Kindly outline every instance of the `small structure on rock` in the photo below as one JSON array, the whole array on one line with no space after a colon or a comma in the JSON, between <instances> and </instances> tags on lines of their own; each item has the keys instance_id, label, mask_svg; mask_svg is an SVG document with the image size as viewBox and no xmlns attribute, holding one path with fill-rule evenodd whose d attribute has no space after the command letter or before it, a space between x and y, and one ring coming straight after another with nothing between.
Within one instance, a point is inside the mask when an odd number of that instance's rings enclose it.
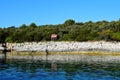
<instances>
[{"instance_id":1,"label":"small structure on rock","mask_svg":"<svg viewBox=\"0 0 120 80\"><path fill-rule=\"evenodd\" d=\"M51 40L56 40L57 38L57 34L51 34Z\"/></svg>"}]
</instances>

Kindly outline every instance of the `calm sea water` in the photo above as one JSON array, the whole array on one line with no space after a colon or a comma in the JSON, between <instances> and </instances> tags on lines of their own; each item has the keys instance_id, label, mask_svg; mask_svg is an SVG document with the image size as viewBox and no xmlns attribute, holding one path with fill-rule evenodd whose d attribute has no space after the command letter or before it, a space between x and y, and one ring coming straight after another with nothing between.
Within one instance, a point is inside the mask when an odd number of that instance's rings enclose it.
<instances>
[{"instance_id":1,"label":"calm sea water","mask_svg":"<svg viewBox=\"0 0 120 80\"><path fill-rule=\"evenodd\" d=\"M94 61L88 61L74 60L76 61L70 60L66 61L62 60L63 61L53 60L29 60L25 59L23 60L11 59L3 63L1 61L0 68L0 80L120 80L120 63L118 62L112 62Z\"/></svg>"}]
</instances>

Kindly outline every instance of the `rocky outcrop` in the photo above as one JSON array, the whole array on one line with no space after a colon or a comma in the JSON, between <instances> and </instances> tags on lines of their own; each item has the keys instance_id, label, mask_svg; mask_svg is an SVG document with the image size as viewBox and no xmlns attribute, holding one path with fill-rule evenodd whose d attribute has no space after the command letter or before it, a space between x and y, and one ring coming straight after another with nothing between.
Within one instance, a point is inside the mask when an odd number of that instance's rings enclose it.
<instances>
[{"instance_id":1,"label":"rocky outcrop","mask_svg":"<svg viewBox=\"0 0 120 80\"><path fill-rule=\"evenodd\" d=\"M39 43L35 42L31 42L19 43L11 43L13 44L9 43L10 44L11 44L13 50L18 51L38 51L36 52L43 51L47 51L45 50L49 51L53 51L57 52L61 51L63 52L67 51L67 52L71 51L69 52L74 51L110 51L119 52L120 50L120 42L107 42L103 41L89 42L56 42L50 41L52 42L37 42ZM1 50L1 46L0 48Z\"/></svg>"}]
</instances>

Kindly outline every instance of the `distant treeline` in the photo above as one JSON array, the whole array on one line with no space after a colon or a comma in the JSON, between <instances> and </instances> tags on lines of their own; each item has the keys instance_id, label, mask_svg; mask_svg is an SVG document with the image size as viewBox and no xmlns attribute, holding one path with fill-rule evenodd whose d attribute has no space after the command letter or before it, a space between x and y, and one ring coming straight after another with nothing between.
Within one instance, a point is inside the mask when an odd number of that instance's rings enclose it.
<instances>
[{"instance_id":1,"label":"distant treeline","mask_svg":"<svg viewBox=\"0 0 120 80\"><path fill-rule=\"evenodd\" d=\"M100 40L111 41L120 41L120 20L116 21L110 21L112 22L105 21L91 22L93 21L83 22L75 22L74 20L70 19L68 20L66 20L63 24L53 25L42 25L38 26L34 23L32 23L28 26L25 24L24 24L19 27L12 26L7 28L0 28L0 43L5 42L30 42L49 41L51 40L50 36L52 35L50 34L57 34L58 36L57 40L55 41L96 41Z\"/></svg>"}]
</instances>

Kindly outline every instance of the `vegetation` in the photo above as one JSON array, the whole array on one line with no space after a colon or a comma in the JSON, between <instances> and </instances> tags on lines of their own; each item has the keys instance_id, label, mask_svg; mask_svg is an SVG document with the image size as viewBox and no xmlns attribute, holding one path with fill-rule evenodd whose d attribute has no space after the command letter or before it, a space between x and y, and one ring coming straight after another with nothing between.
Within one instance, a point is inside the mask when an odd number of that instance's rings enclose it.
<instances>
[{"instance_id":1,"label":"vegetation","mask_svg":"<svg viewBox=\"0 0 120 80\"><path fill-rule=\"evenodd\" d=\"M58 41L96 41L100 40L111 41L120 41L120 20L116 21L110 21L112 22L105 21L101 21L95 22L89 21L84 23L82 22L75 22L74 20L70 19L68 20L66 20L63 24L53 25L42 25L38 26L34 23L32 23L29 25L24 24L19 27L12 26L7 28L0 28L0 43L5 42L29 42L36 41L34 42L45 41L49 41L51 40L50 35L53 34L57 34L58 36L57 42Z\"/></svg>"}]
</instances>

